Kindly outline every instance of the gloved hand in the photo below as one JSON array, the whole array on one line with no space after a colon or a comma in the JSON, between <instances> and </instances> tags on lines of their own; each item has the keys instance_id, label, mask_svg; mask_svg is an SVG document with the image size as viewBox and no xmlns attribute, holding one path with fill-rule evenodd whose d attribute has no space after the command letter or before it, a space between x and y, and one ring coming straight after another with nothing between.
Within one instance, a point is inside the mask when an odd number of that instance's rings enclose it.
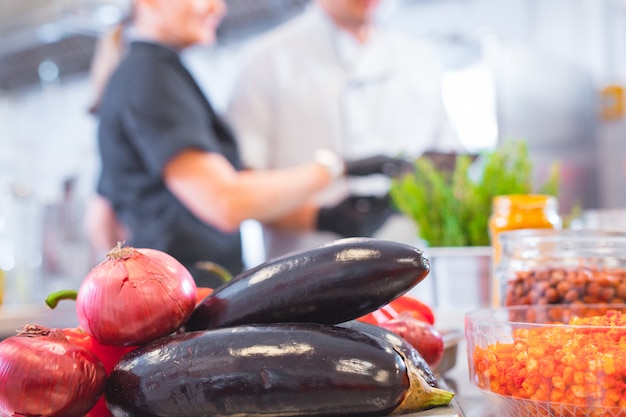
<instances>
[{"instance_id":1,"label":"gloved hand","mask_svg":"<svg viewBox=\"0 0 626 417\"><path fill-rule=\"evenodd\" d=\"M387 220L394 213L389 196L380 197L372 196L349 196L337 205L333 207L323 207L319 209L317 220L317 228L321 231L330 231L345 237L371 237Z\"/></svg>"},{"instance_id":2,"label":"gloved hand","mask_svg":"<svg viewBox=\"0 0 626 417\"><path fill-rule=\"evenodd\" d=\"M399 177L414 170L414 166L413 162L404 158L381 155L379 155L345 162L345 176L366 176L374 174L382 174L391 177Z\"/></svg>"}]
</instances>

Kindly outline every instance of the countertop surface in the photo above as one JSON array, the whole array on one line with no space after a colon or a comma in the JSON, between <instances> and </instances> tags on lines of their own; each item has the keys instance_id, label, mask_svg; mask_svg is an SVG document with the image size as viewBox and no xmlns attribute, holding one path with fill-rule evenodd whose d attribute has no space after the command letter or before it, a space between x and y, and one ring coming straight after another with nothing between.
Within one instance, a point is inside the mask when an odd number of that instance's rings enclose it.
<instances>
[{"instance_id":1,"label":"countertop surface","mask_svg":"<svg viewBox=\"0 0 626 417\"><path fill-rule=\"evenodd\" d=\"M78 325L78 321L76 315L74 302L60 303L54 310L48 307L42 301L41 305L33 304L14 304L0 305L0 339L15 335L16 331L28 324L38 324L47 327L74 327Z\"/></svg>"}]
</instances>

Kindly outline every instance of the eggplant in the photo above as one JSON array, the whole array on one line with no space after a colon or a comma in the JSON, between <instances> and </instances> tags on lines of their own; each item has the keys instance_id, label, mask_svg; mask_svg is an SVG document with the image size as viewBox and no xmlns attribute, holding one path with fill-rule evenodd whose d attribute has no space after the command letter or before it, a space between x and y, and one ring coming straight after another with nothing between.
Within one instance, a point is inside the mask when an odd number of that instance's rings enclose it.
<instances>
[{"instance_id":1,"label":"eggplant","mask_svg":"<svg viewBox=\"0 0 626 417\"><path fill-rule=\"evenodd\" d=\"M273 259L240 274L214 291L198 304L184 328L189 331L210 329L252 323L309 322L328 324L336 324L358 318L379 308L407 292L426 277L430 269L429 261L421 250L412 246L396 242L370 238L348 238L335 241L315 249L296 252Z\"/></svg>"},{"instance_id":2,"label":"eggplant","mask_svg":"<svg viewBox=\"0 0 626 417\"><path fill-rule=\"evenodd\" d=\"M374 337L380 338L390 343L398 350L409 360L411 361L420 374L428 384L433 387L440 388L436 376L426 361L416 348L407 341L395 333L389 330L379 326L354 320L347 322L338 324L338 326L356 330Z\"/></svg>"},{"instance_id":3,"label":"eggplant","mask_svg":"<svg viewBox=\"0 0 626 417\"><path fill-rule=\"evenodd\" d=\"M314 323L279 323L250 325L175 334L156 340L125 355L114 368L108 379L105 391L107 406L114 417L156 417L262 416L269 417L302 416L383 416L392 413L409 413L448 404L455 395L451 392L429 386L415 370L409 361L388 342L348 328Z\"/></svg>"}]
</instances>

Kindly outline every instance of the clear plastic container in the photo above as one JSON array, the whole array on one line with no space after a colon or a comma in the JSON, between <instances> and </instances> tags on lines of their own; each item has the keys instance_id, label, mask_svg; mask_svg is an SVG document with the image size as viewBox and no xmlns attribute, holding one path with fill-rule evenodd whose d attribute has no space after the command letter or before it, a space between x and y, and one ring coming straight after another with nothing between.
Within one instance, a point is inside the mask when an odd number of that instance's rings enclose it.
<instances>
[{"instance_id":1,"label":"clear plastic container","mask_svg":"<svg viewBox=\"0 0 626 417\"><path fill-rule=\"evenodd\" d=\"M598 231L588 231L527 229L500 233L502 255L494 270L494 278L500 295L499 304L505 306L528 305L565 304L626 303L626 233Z\"/></svg>"},{"instance_id":2,"label":"clear plastic container","mask_svg":"<svg viewBox=\"0 0 626 417\"><path fill-rule=\"evenodd\" d=\"M622 304L574 305L513 306L478 310L466 313L464 320L470 380L491 402L494 416L514 417L626 417L626 403L622 400L623 382L626 375L626 354L619 341L626 336L626 305Z\"/></svg>"}]
</instances>

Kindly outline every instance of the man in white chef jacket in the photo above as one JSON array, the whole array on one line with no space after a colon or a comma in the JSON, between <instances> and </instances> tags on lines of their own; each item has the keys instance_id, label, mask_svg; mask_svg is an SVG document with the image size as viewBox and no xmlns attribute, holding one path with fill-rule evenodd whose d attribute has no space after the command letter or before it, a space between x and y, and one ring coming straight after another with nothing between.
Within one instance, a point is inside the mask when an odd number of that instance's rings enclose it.
<instances>
[{"instance_id":1,"label":"man in white chef jacket","mask_svg":"<svg viewBox=\"0 0 626 417\"><path fill-rule=\"evenodd\" d=\"M304 13L253 41L235 83L227 114L240 142L240 149L245 165L254 169L285 167L308 161L318 148L331 149L347 161L375 155L404 156L412 160L427 150L461 150L447 123L441 96L440 70L436 60L426 46L397 34L390 33L376 25L377 12L383 0L314 0ZM266 255L271 258L297 249L312 248L339 237L329 232L297 233L266 229L264 233L266 244ZM347 195L383 195L389 190L390 178L380 175L364 177L349 177L327 192L316 196L322 204L334 205ZM417 230L408 219L398 215L388 221L375 237L417 244Z\"/></svg>"}]
</instances>

